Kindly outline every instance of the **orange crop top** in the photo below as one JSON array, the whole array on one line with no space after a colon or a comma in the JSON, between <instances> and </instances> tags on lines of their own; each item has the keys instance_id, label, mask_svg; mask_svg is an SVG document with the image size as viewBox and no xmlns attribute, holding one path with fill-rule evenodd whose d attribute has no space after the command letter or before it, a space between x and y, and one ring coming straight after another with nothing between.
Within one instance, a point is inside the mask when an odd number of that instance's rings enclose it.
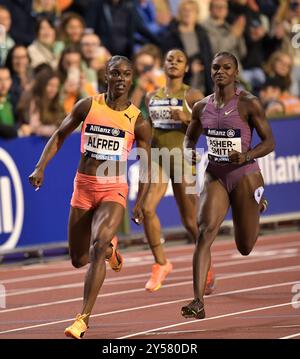
<instances>
[{"instance_id":1,"label":"orange crop top","mask_svg":"<svg viewBox=\"0 0 300 359\"><path fill-rule=\"evenodd\" d=\"M105 100L105 94L103 93L94 97L93 98L91 107L83 123L81 134L81 153L83 153L87 156L99 160L106 160L123 161L127 159L135 138L134 133L135 123L140 113L140 110L132 104L125 110L121 111L114 110L107 106Z\"/></svg>"}]
</instances>

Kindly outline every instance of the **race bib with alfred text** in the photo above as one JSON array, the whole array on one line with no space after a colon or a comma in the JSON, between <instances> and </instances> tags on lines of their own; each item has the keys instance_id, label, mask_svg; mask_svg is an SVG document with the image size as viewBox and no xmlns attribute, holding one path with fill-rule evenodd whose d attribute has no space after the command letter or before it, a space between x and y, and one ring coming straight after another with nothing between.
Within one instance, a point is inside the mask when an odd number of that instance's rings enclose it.
<instances>
[{"instance_id":1,"label":"race bib with alfred text","mask_svg":"<svg viewBox=\"0 0 300 359\"><path fill-rule=\"evenodd\" d=\"M88 124L85 129L84 136L84 152L86 156L100 160L121 160L122 152L125 142L125 131L119 129L98 125Z\"/></svg>"}]
</instances>

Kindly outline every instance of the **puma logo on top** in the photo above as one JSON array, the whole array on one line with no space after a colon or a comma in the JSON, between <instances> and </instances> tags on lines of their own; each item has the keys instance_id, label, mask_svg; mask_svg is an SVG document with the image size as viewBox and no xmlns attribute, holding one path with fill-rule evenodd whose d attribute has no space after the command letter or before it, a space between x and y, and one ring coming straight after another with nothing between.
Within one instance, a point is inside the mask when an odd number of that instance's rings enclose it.
<instances>
[{"instance_id":1,"label":"puma logo on top","mask_svg":"<svg viewBox=\"0 0 300 359\"><path fill-rule=\"evenodd\" d=\"M124 116L128 118L131 124L131 121L134 117L135 116L129 117L125 112Z\"/></svg>"}]
</instances>

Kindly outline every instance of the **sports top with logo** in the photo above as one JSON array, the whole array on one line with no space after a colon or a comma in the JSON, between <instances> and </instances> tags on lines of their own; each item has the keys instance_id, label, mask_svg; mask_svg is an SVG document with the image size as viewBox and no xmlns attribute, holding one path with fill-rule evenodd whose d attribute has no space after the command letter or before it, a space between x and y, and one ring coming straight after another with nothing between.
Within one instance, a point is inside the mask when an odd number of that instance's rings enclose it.
<instances>
[{"instance_id":1,"label":"sports top with logo","mask_svg":"<svg viewBox=\"0 0 300 359\"><path fill-rule=\"evenodd\" d=\"M206 136L208 148L208 156L210 161L220 163L225 162L229 162L228 154L231 150L235 150L239 152L245 152L250 149L252 135L252 131L248 124L243 120L240 117L237 106L240 90L236 90L235 96L222 108L217 109L213 102L214 98L214 94L210 95L208 102L202 113L201 121Z\"/></svg>"},{"instance_id":2,"label":"sports top with logo","mask_svg":"<svg viewBox=\"0 0 300 359\"><path fill-rule=\"evenodd\" d=\"M208 101L201 114L201 121L206 137L208 149L208 156L209 162L207 170L215 175L225 186L229 192L234 188L240 178L247 173L252 172L259 171L259 167L255 160L242 165L233 164L229 162L228 153L233 150L240 152L246 152L251 149L252 130L248 123L240 117L238 109L238 103L241 90L237 89L233 98L222 108L218 108L213 104L214 94L210 95Z\"/></svg>"},{"instance_id":3,"label":"sports top with logo","mask_svg":"<svg viewBox=\"0 0 300 359\"><path fill-rule=\"evenodd\" d=\"M134 141L134 133L135 123L138 117L140 110L132 104L125 110L121 111L116 111L107 106L105 100L105 93L93 97L92 104L90 109L83 123L81 134L81 152L86 156L100 160L126 161Z\"/></svg>"},{"instance_id":4,"label":"sports top with logo","mask_svg":"<svg viewBox=\"0 0 300 359\"><path fill-rule=\"evenodd\" d=\"M165 147L169 149L178 148L182 148L184 136L187 128L187 126L180 121L174 120L171 115L171 109L178 109L191 115L191 110L185 99L185 95L190 86L183 84L179 91L171 96L167 96L163 88L158 90L150 99L149 104L149 113L153 128L152 139L152 147L161 148Z\"/></svg>"}]
</instances>

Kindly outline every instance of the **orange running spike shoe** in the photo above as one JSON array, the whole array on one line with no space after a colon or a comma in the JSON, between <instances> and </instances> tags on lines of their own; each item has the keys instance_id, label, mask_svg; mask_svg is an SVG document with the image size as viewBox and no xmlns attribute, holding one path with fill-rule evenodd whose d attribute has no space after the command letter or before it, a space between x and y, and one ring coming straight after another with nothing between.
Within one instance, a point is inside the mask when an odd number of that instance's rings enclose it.
<instances>
[{"instance_id":1,"label":"orange running spike shoe","mask_svg":"<svg viewBox=\"0 0 300 359\"><path fill-rule=\"evenodd\" d=\"M73 324L66 328L64 332L64 333L67 337L71 337L77 339L82 339L85 333L88 328L84 320L88 315L89 314L77 314L76 318Z\"/></svg>"},{"instance_id":2,"label":"orange running spike shoe","mask_svg":"<svg viewBox=\"0 0 300 359\"><path fill-rule=\"evenodd\" d=\"M151 292L157 291L161 286L167 275L172 271L173 267L173 265L167 260L166 264L164 265L160 265L156 263L152 265L152 273L150 278L146 284L145 289Z\"/></svg>"},{"instance_id":3,"label":"orange running spike shoe","mask_svg":"<svg viewBox=\"0 0 300 359\"><path fill-rule=\"evenodd\" d=\"M213 270L211 266L207 275L206 286L205 291L205 295L210 295L214 290L216 286L216 278Z\"/></svg>"},{"instance_id":4,"label":"orange running spike shoe","mask_svg":"<svg viewBox=\"0 0 300 359\"><path fill-rule=\"evenodd\" d=\"M122 256L117 249L118 239L115 235L111 241L112 253L112 254L110 258L108 259L107 260L110 266L115 272L119 272L122 268L124 260Z\"/></svg>"}]
</instances>

